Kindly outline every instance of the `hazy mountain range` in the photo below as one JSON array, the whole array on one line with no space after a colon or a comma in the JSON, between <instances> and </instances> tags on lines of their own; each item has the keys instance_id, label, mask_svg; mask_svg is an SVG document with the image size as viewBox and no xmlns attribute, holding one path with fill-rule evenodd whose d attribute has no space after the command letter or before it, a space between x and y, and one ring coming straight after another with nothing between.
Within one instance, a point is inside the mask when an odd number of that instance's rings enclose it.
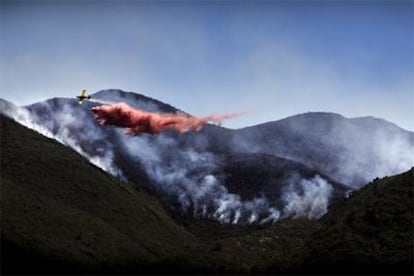
<instances>
[{"instance_id":1,"label":"hazy mountain range","mask_svg":"<svg viewBox=\"0 0 414 276\"><path fill-rule=\"evenodd\" d=\"M1 113L32 129L69 147L115 178L110 177L92 167L76 154L56 143L18 126L6 119L2 119L2 214L2 239L9 254L24 254L45 264L52 263L59 267L62 261L72 269L123 268L128 271L144 266L153 271L161 263L181 271L241 272L280 271L299 272L306 267L321 271L323 265L314 256L334 252L329 265L355 263L360 253L365 256L361 269L371 270L377 264L406 271L412 258L412 236L407 229L412 228L412 170L400 177L382 180L367 187L385 187L358 190L374 178L408 171L414 165L414 134L386 121L369 117L350 119L331 113L307 113L246 128L233 130L213 125L206 125L201 132L177 133L170 131L158 135L126 136L121 129L100 126L95 122L89 109L94 103L78 104L75 99L56 98L21 108L2 100L0 104ZM91 96L110 101L123 101L135 107L151 111L176 112L176 108L145 96L116 90L105 90ZM345 246L354 242L371 248L367 251ZM326 246L345 236L347 241L330 248ZM388 233L391 237L388 243L375 237ZM88 229L61 228L71 223ZM363 228L348 234L354 224ZM395 219L398 210L407 220ZM383 208L375 208L377 203L387 205ZM34 217L38 217L37 222L28 224ZM17 269L13 263L9 261L11 269ZM304 250L308 241L312 246ZM319 220L328 210L333 209Z\"/></svg>"}]
</instances>

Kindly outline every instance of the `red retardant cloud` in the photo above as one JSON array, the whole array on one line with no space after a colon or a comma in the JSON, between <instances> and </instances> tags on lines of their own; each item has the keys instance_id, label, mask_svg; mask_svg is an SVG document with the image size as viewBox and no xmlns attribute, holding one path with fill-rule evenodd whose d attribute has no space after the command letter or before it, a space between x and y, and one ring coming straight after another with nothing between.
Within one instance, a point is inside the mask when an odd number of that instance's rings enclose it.
<instances>
[{"instance_id":1,"label":"red retardant cloud","mask_svg":"<svg viewBox=\"0 0 414 276\"><path fill-rule=\"evenodd\" d=\"M195 117L189 116L183 113L175 113L177 114L167 113L164 114L160 113L148 112L130 107L130 106L125 103L117 103L110 105L105 105L93 107L91 109L97 122L102 125L111 125L126 128L125 133L132 135L139 135L143 133L157 134L165 130L169 129L181 132L186 132L190 130L198 131L208 122L220 123L225 119L241 115L241 113L234 113L219 115L212 115L204 117Z\"/></svg>"}]
</instances>

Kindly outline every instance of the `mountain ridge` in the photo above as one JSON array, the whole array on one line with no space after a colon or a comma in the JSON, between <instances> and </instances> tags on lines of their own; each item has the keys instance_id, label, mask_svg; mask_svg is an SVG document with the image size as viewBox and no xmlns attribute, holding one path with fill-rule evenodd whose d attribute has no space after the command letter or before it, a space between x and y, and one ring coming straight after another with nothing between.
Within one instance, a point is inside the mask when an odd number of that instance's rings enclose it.
<instances>
[{"instance_id":1,"label":"mountain ridge","mask_svg":"<svg viewBox=\"0 0 414 276\"><path fill-rule=\"evenodd\" d=\"M358 116L354 117L348 117L336 112L312 111L307 111L309 112L300 113L280 118L276 118L272 120L256 124L242 127L238 128L229 128L232 130L240 130L248 128L255 127L267 124L285 120L289 119L293 119L297 117L302 115L311 114L330 115L349 120L363 120L367 119L370 120L374 120L393 125L398 128L402 130L414 133L414 130L410 130L402 127L395 123L384 118L377 117L369 115ZM104 98L109 96L105 94L112 93L117 93L120 98L129 98L128 96L122 96L122 94L130 95L130 99L131 98L143 99L146 101L153 102L158 105L162 106L167 110L162 112L185 112L181 109L159 100L145 95L145 94L138 93L131 91L124 91L120 89L104 89L92 93L91 96L98 96ZM53 97L46 100L45 101L52 100L56 99L67 100L72 100L71 97ZM25 105L26 107L44 102L44 101L38 101L31 104ZM11 103L11 102L0 97L0 101Z\"/></svg>"},{"instance_id":2,"label":"mountain ridge","mask_svg":"<svg viewBox=\"0 0 414 276\"><path fill-rule=\"evenodd\" d=\"M187 133L183 135L171 132L158 136L152 136L146 135L132 139L124 136L115 128L102 128L95 123L86 109L79 106L76 101L53 99L42 103L33 105L28 108L38 124L46 124L51 132L59 137L69 135L66 140L75 142L89 156L99 156L98 147L103 147L103 152L109 152L112 157L113 166L117 166L124 176L133 182L137 171L149 172L152 168L144 168L147 162L145 156L148 148L153 156L152 147L157 147L155 155L172 161L177 171L181 171L185 162L190 162L190 158L207 158L216 169L211 171L214 175L212 179L221 193L226 193L227 184L219 180L223 175L220 171L220 154L211 154L208 149L204 148L205 142L210 143L214 140L210 134L214 132L217 138L221 140L223 131L228 133L232 130L226 130L216 126L206 126L204 130L198 133ZM191 192L187 188L196 189L195 181L208 181L202 175L206 176L206 170L194 168L187 168L183 174L187 176L189 186L183 188L185 193ZM200 206L200 202L194 202L194 200L202 200L203 209L209 210L213 213L220 207L206 196L190 195L190 198L182 200L190 201L190 208ZM291 163L292 172L299 175L308 170L302 165L294 165L293 161L285 160ZM330 183L334 186L335 193L345 195L345 188L335 182ZM163 170L170 171L168 163L147 164L153 168L154 165ZM182 191L176 191L177 195L165 197L167 201L181 201L176 196L182 197ZM288 185L287 180L280 178L276 185L283 186ZM137 150L143 154L139 161L133 153ZM230 211L226 216L236 216L237 211ZM196 166L203 168L207 163L199 162ZM178 183L173 185L179 187L182 179L174 179ZM157 189L148 185L148 189L157 193ZM201 172L201 178L193 174L197 171ZM165 143L174 143L174 148L170 147ZM172 204L178 209L183 208L178 204ZM214 192L209 187L205 193ZM278 200L273 200L268 204L273 205ZM312 177L323 174L315 172ZM268 201L270 196L266 195L264 201ZM224 194L220 200L227 200ZM87 135L95 138L87 140ZM237 193L233 200L238 201ZM200 210L193 210L200 213L206 213ZM136 97L135 93L127 95L131 96ZM176 162L184 162L182 166ZM223 189L216 185L224 185ZM273 164L278 167L278 162ZM120 97L117 93L114 97ZM204 203L210 205L204 207ZM144 104L140 102L135 105ZM111 90L104 93L111 93ZM215 145L220 145L219 141ZM206 186L211 185L206 182ZM226 217L226 221L231 219ZM85 102L89 105L94 104ZM240 202L237 206L244 203Z\"/></svg>"},{"instance_id":3,"label":"mountain ridge","mask_svg":"<svg viewBox=\"0 0 414 276\"><path fill-rule=\"evenodd\" d=\"M225 202L229 196L233 198L232 206L240 206L245 198L242 189L258 187L252 202L260 203L264 199L274 205L284 201L280 191L286 191L295 175L307 181L297 188L295 196L302 196L306 185L314 185L322 190L322 184L315 183L317 174L334 186L334 194L346 196L347 191L334 183L345 184L350 189L357 189L374 177L401 172L414 158L409 152L414 152L414 134L403 130L381 120L361 119L348 119L336 113L304 113L276 121L264 123L257 126L234 130L207 124L202 131L180 134L169 131L158 136L144 135L134 138L126 137L119 129L111 127L102 128L94 121L89 109L94 103L86 101L82 106L78 105L75 99L55 98L25 107L33 123L46 128L53 135L88 158L100 164L102 168L121 178L133 181L147 175L146 189L173 201L177 209L201 206L202 210L192 210L201 213L208 209L214 213L221 208L216 202ZM178 112L177 108L140 94L113 89L96 92L93 96L112 101L120 100L138 108L160 112ZM246 176L244 179L231 177L232 166L228 164L242 164L255 175L260 171L269 177L260 177L262 183ZM280 162L267 162L273 166L268 170L279 171L283 165L290 175L265 173L258 164L262 164L268 154L280 158ZM200 195L194 192L200 183L205 186L204 195ZM164 183L163 174L170 174L172 183ZM237 163L237 155L244 155L247 162ZM236 216L237 210L229 210L228 217ZM207 199L212 195L221 197L213 201ZM177 187L184 190L168 190L168 187ZM177 178L179 174L183 174L185 182ZM394 152L387 151L387 145L390 145ZM172 167L178 174L171 174ZM287 161L290 165L284 166Z\"/></svg>"},{"instance_id":4,"label":"mountain ridge","mask_svg":"<svg viewBox=\"0 0 414 276\"><path fill-rule=\"evenodd\" d=\"M157 200L103 172L71 149L0 116L1 136L1 227L2 273L118 273L220 273L255 274L260 273L305 274L336 273L405 274L412 273L410 247L413 242L409 237L413 222L413 169L400 175L375 180L364 188L330 207L328 213L319 220L297 219L288 219L266 226L250 226L223 224L210 220L178 218L171 219L172 214L165 210ZM372 248L381 248L381 240L371 232L373 228L388 234L386 246L388 252L399 252L390 262ZM349 226L357 227L359 235L363 234L365 246L359 248L339 241L356 239L347 233ZM353 266L355 259L343 251L358 255L363 250L368 261L357 267ZM354 212L358 205L356 217L351 224L347 214ZM377 202L386 202L381 209L372 208ZM324 260L332 252L333 256L327 266ZM116 255L117 247L122 249L122 254ZM73 208L61 208L67 204ZM87 212L75 212L76 208ZM373 225L372 218L379 222ZM384 213L384 219L377 216Z\"/></svg>"},{"instance_id":5,"label":"mountain ridge","mask_svg":"<svg viewBox=\"0 0 414 276\"><path fill-rule=\"evenodd\" d=\"M360 116L352 117L345 116L339 113L326 111L309 111L292 115L277 119L256 124L255 125L247 126L235 129L233 130L242 130L242 129L258 127L264 125L281 122L282 121L294 119L310 115L311 116L329 116L334 118L343 120L343 119L347 120L362 121L367 120L378 121L387 124L392 125L397 128L414 134L413 130L406 129L393 122L386 119L369 115Z\"/></svg>"}]
</instances>

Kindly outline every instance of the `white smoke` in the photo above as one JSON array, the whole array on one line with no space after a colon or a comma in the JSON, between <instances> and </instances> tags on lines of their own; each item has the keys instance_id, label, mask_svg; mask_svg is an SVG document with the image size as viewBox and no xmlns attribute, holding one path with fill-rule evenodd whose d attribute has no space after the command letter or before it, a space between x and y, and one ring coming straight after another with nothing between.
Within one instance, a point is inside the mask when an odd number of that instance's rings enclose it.
<instances>
[{"instance_id":1,"label":"white smoke","mask_svg":"<svg viewBox=\"0 0 414 276\"><path fill-rule=\"evenodd\" d=\"M157 188L176 202L180 211L185 213L191 211L194 217L215 219L224 223L269 223L277 221L280 217L280 212L264 197L254 199L250 201L243 201L240 196L229 192L222 182L215 174L219 174L221 165L219 158L210 153L198 153L191 149L179 149L176 140L163 134L157 136L147 135L136 137L123 138L126 149L138 162L144 166L148 174L156 184Z\"/></svg>"},{"instance_id":2,"label":"white smoke","mask_svg":"<svg viewBox=\"0 0 414 276\"><path fill-rule=\"evenodd\" d=\"M191 215L196 218L206 218L218 220L223 223L242 224L264 224L273 223L284 217L300 217L317 218L325 213L333 190L332 186L319 176L309 180L297 178L289 180L290 185L283 195L284 205L281 209L264 195L259 196L249 200L243 200L240 195L229 192L225 185L221 170L222 165L220 156L207 152L196 152L191 145L180 146L178 140L169 132L158 135L144 135L136 137L125 136L121 130L117 130L112 132L124 152L135 162L132 166L136 168L143 166L146 172L163 196L167 203L172 204L172 208L182 213ZM96 166L119 178L124 179L122 172L114 162L114 146L108 140L107 129L97 126L87 108L78 108L64 101L59 104L59 111L53 110L50 103L46 102L37 104L37 108L47 110L39 115L30 114L26 108L18 108L8 115L20 123L75 150Z\"/></svg>"},{"instance_id":3,"label":"white smoke","mask_svg":"<svg viewBox=\"0 0 414 276\"><path fill-rule=\"evenodd\" d=\"M121 179L125 179L120 169L113 164L113 151L111 147L99 148L96 149L100 154L92 155L83 150L78 141L88 141L92 143L102 138L103 134L92 126L88 126L89 120L85 120L80 113L79 116L75 116L74 113L69 105L65 104L60 112L54 113L54 120L44 120L38 118L27 110L26 108L17 106L11 104L6 106L3 102L1 112L8 117L22 125L37 132L42 135L55 140L62 144L71 148L91 162L91 163L105 171ZM43 105L44 108L49 108L48 103L39 103L39 105ZM81 129L76 127L81 124L83 125ZM60 124L56 127L56 121ZM73 131L77 131L75 136ZM56 132L52 132L54 128Z\"/></svg>"},{"instance_id":4,"label":"white smoke","mask_svg":"<svg viewBox=\"0 0 414 276\"><path fill-rule=\"evenodd\" d=\"M83 156L88 159L91 163L114 176L118 177L121 179L126 180L125 179L121 171L113 162L113 150L111 146L107 144L103 147L96 147L97 154L91 155L83 150L79 142L82 141L87 141L92 144L96 141L104 139L104 135L101 130L92 125L90 120L84 120L83 116L80 114L75 115L70 105L64 104L61 112L55 113L55 120L60 123L60 127L58 128L54 138L65 145L70 147Z\"/></svg>"},{"instance_id":5,"label":"white smoke","mask_svg":"<svg viewBox=\"0 0 414 276\"><path fill-rule=\"evenodd\" d=\"M54 135L43 125L40 125L34 122L32 119L30 112L25 108L13 105L14 104L4 102L0 102L1 104L1 113L6 116L12 119L20 124L41 134L49 138L55 139Z\"/></svg>"},{"instance_id":6,"label":"white smoke","mask_svg":"<svg viewBox=\"0 0 414 276\"><path fill-rule=\"evenodd\" d=\"M193 217L216 219L222 223L245 224L257 223L261 224L275 222L284 217L299 217L318 218L326 212L333 189L329 183L319 176L309 180L297 178L290 179L291 184L282 197L286 204L282 212L264 196L258 197L251 200L242 200L240 196L229 192L222 181L216 175L220 175L220 161L218 157L210 153L199 153L189 149L178 149L176 140L163 134L157 136L147 135L136 137L123 138L126 151L135 157L137 161L144 165L147 172L159 189L176 200L179 205L179 210L183 212L192 211Z\"/></svg>"},{"instance_id":7,"label":"white smoke","mask_svg":"<svg viewBox=\"0 0 414 276\"><path fill-rule=\"evenodd\" d=\"M346 130L350 134L344 134L342 138L336 140L348 146L344 147L344 150L339 154L340 158L341 169L335 172L337 178L342 180L346 183L352 183L357 176L361 176L365 182L359 185L353 185L353 188L359 188L367 183L375 177L384 177L388 175L394 175L409 170L414 164L414 134L406 133L400 133L392 129L379 129L373 132L373 136L362 136L357 139L350 137L358 131L350 127Z\"/></svg>"},{"instance_id":8,"label":"white smoke","mask_svg":"<svg viewBox=\"0 0 414 276\"><path fill-rule=\"evenodd\" d=\"M414 164L414 133L404 130L393 124L383 120L370 117L364 117L352 119L348 119L338 114L330 113L308 113L298 115L264 125L238 130L232 138L231 147L234 152L261 153L270 154L296 161L314 169L354 189L360 188L376 177L381 177L398 174L410 169ZM281 135L273 135L279 131Z\"/></svg>"},{"instance_id":9,"label":"white smoke","mask_svg":"<svg viewBox=\"0 0 414 276\"><path fill-rule=\"evenodd\" d=\"M296 217L319 218L327 212L329 201L333 191L333 187L318 175L311 179L302 179L300 182L300 188L299 190L293 182L284 193L283 198L286 204L283 211L284 216L298 218Z\"/></svg>"}]
</instances>

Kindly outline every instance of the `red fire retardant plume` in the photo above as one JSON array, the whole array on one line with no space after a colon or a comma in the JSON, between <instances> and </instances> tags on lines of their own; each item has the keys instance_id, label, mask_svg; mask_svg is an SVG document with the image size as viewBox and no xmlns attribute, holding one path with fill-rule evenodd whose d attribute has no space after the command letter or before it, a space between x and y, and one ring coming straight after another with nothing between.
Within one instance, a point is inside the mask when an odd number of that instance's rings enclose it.
<instances>
[{"instance_id":1,"label":"red fire retardant plume","mask_svg":"<svg viewBox=\"0 0 414 276\"><path fill-rule=\"evenodd\" d=\"M102 125L111 125L126 128L125 133L131 135L138 135L145 133L157 134L165 130L169 129L181 132L186 132L190 130L200 131L207 122L212 122L220 124L224 119L228 119L243 114L241 113L232 113L220 115L216 114L204 117L195 117L189 116L183 113L165 113L165 114L149 112L133 108L124 103L116 103L116 104L96 106L91 108L92 111L97 122Z\"/></svg>"}]
</instances>

